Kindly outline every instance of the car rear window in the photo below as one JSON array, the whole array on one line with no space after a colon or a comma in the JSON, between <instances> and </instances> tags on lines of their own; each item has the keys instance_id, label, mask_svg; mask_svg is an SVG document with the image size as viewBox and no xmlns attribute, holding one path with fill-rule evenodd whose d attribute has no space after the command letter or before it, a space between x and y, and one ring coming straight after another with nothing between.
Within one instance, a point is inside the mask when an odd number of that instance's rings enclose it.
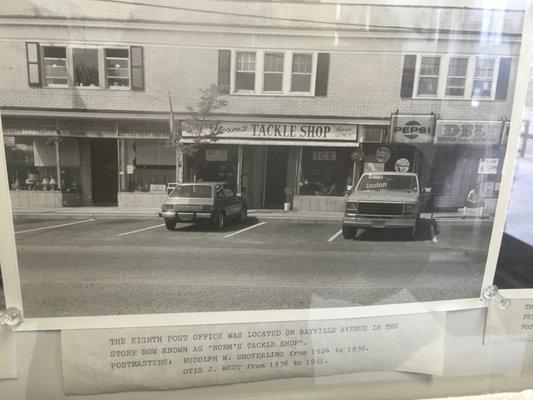
<instances>
[{"instance_id":1,"label":"car rear window","mask_svg":"<svg viewBox=\"0 0 533 400\"><path fill-rule=\"evenodd\" d=\"M168 197L198 198L212 198L212 187L208 185L180 185L175 188Z\"/></svg>"}]
</instances>

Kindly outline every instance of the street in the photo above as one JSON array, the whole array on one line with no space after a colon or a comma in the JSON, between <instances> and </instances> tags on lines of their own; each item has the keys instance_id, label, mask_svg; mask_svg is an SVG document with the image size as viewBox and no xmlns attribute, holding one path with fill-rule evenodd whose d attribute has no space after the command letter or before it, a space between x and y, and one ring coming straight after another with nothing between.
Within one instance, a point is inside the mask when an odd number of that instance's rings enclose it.
<instances>
[{"instance_id":1,"label":"street","mask_svg":"<svg viewBox=\"0 0 533 400\"><path fill-rule=\"evenodd\" d=\"M15 220L15 228L25 315L29 317L44 317L235 310L335 307L470 298L479 296L492 223L488 221L462 220L424 220L415 240L409 239L408 233L400 231L360 231L356 240L345 240L339 233L340 223L333 221L311 222L250 218L245 226L234 223L227 225L221 233L203 225L179 224L175 231L168 231L159 219L77 219L33 217Z\"/></svg>"}]
</instances>

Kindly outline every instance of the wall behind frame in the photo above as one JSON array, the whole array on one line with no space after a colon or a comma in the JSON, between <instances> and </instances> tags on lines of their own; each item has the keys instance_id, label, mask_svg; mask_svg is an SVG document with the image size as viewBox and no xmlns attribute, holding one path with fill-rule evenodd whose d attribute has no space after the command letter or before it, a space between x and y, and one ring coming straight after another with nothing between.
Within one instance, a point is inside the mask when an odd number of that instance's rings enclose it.
<instances>
[{"instance_id":1,"label":"wall behind frame","mask_svg":"<svg viewBox=\"0 0 533 400\"><path fill-rule=\"evenodd\" d=\"M64 396L62 391L60 337L59 332L16 332L19 380L0 380L0 398L14 400L82 399L86 400L159 399L254 399L263 398L272 399L282 397L286 399L384 399L419 398L454 395L467 395L492 392L518 391L533 387L533 342L504 343L482 347L486 309L449 312L446 322L445 361L446 376L434 377L416 374L384 372L376 373L364 373L315 378L301 378L230 385L168 391L118 393L106 395L84 396Z\"/></svg>"}]
</instances>

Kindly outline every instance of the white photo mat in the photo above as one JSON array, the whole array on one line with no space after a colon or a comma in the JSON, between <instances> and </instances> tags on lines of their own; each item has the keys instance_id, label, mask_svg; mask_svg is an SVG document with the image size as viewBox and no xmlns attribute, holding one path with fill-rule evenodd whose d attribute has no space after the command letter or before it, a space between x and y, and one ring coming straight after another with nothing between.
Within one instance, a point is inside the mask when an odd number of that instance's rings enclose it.
<instances>
[{"instance_id":1,"label":"white photo mat","mask_svg":"<svg viewBox=\"0 0 533 400\"><path fill-rule=\"evenodd\" d=\"M178 313L46 318L27 318L24 322L13 330L17 331L113 328L168 326L237 323L251 323L283 321L321 320L436 312L487 307L487 303L481 295L477 298L399 304L334 308L281 310L265 310L222 312ZM512 184L528 81L530 59L533 37L533 26L531 16L529 0L504 2L498 2L445 0L439 2L439 6L459 6L526 9L518 71L514 91L514 100L510 130L502 176L501 186L483 281L482 289L492 284L495 272ZM4 287L7 307L16 307L23 311L23 306L15 243L9 188L6 173L0 175L0 224L1 228L0 257L4 279ZM533 289L501 291L504 296L512 298L533 298ZM395 4L404 4L402 1L368 1L364 3ZM6 160L3 145L0 151L0 165L5 166ZM422 0L415 4L436 6L433 1Z\"/></svg>"}]
</instances>

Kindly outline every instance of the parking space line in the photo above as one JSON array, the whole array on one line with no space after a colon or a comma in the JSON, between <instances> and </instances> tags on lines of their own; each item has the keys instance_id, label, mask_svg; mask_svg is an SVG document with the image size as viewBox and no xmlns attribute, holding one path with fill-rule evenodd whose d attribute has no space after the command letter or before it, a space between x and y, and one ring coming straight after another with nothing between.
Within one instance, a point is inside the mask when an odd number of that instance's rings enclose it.
<instances>
[{"instance_id":1,"label":"parking space line","mask_svg":"<svg viewBox=\"0 0 533 400\"><path fill-rule=\"evenodd\" d=\"M89 220L85 220L68 223L55 225L42 227L24 230L15 232L15 234L17 234L31 232L44 230L57 228L69 226L83 223L95 221L95 219L87 219Z\"/></svg>"},{"instance_id":2,"label":"parking space line","mask_svg":"<svg viewBox=\"0 0 533 400\"><path fill-rule=\"evenodd\" d=\"M264 221L240 230L224 236L224 238L226 238L231 237L246 231L257 227L263 225L267 223Z\"/></svg>"},{"instance_id":3,"label":"parking space line","mask_svg":"<svg viewBox=\"0 0 533 400\"><path fill-rule=\"evenodd\" d=\"M434 243L438 243L438 240L436 234L435 228L433 225L430 227L431 231L432 240Z\"/></svg>"},{"instance_id":4,"label":"parking space line","mask_svg":"<svg viewBox=\"0 0 533 400\"><path fill-rule=\"evenodd\" d=\"M342 229L340 230L333 235L326 241L331 242L334 240L342 233Z\"/></svg>"},{"instance_id":5,"label":"parking space line","mask_svg":"<svg viewBox=\"0 0 533 400\"><path fill-rule=\"evenodd\" d=\"M160 227L165 226L164 222L163 224L157 224L159 225L152 226L145 228L135 230L122 233L121 233L116 236L123 236L132 234L148 230Z\"/></svg>"}]
</instances>

